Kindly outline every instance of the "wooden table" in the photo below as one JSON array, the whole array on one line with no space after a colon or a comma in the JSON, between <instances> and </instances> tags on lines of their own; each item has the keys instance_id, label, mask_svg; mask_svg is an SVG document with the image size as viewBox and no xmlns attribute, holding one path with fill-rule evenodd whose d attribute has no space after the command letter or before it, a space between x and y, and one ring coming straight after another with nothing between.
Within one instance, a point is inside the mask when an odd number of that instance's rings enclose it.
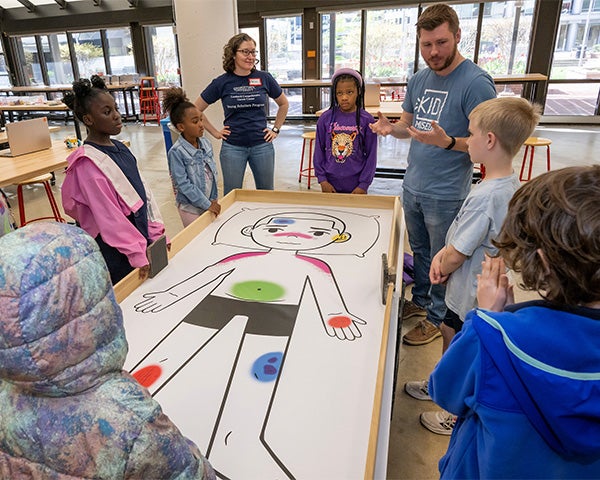
<instances>
[{"instance_id":1,"label":"wooden table","mask_svg":"<svg viewBox=\"0 0 600 480\"><path fill-rule=\"evenodd\" d=\"M19 86L0 88L0 93L5 93L6 95L13 94L43 93L47 95L49 101L50 99L49 94L54 93L62 93L63 95L67 92L72 91L72 85L68 84L59 84L51 86L41 85ZM134 94L138 87L138 83L128 82L129 83L115 84L107 84L106 87L111 92L121 92L123 96L123 102L125 109L124 119L134 115L137 119L137 114L135 109ZM127 93L129 93L129 97L131 104L131 115L127 98Z\"/></svg>"},{"instance_id":2,"label":"wooden table","mask_svg":"<svg viewBox=\"0 0 600 480\"><path fill-rule=\"evenodd\" d=\"M72 150L69 150L62 141L53 141L52 148L15 157L0 157L0 187L12 185L33 177L58 170L67 166L66 159Z\"/></svg>"},{"instance_id":3,"label":"wooden table","mask_svg":"<svg viewBox=\"0 0 600 480\"><path fill-rule=\"evenodd\" d=\"M8 113L9 120L13 121L15 112L65 112L68 118L71 111L64 103L60 103L58 104L44 104L22 105L0 105L0 124L4 127L4 112ZM81 129L78 121L75 115L73 115L74 125L77 138L82 139Z\"/></svg>"}]
</instances>

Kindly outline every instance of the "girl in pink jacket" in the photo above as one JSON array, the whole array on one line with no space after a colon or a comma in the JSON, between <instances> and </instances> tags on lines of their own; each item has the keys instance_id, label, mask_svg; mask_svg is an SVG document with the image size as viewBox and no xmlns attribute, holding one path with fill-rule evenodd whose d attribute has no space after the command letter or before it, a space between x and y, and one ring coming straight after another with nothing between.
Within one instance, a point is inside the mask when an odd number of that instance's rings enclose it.
<instances>
[{"instance_id":1,"label":"girl in pink jacket","mask_svg":"<svg viewBox=\"0 0 600 480\"><path fill-rule=\"evenodd\" d=\"M100 77L92 76L90 80L82 79L73 83L73 93L66 94L62 101L69 106L80 121L87 127L88 135L83 145L67 158L68 166L62 188L62 199L65 212L76 220L77 224L96 240L109 269L112 283L115 284L135 268L141 268L140 275L145 276L150 265L145 251L148 245L164 234L165 230L158 208L149 189L142 180L134 155L124 144L110 137L120 133L122 126L121 116L117 109L115 101Z\"/></svg>"}]
</instances>

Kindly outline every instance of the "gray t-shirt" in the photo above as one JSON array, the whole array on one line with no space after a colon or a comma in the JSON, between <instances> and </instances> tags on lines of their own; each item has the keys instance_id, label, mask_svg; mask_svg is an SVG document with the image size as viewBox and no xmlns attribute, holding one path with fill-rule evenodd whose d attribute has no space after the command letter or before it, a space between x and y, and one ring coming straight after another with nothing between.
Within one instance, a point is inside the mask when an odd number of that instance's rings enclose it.
<instances>
[{"instance_id":1,"label":"gray t-shirt","mask_svg":"<svg viewBox=\"0 0 600 480\"><path fill-rule=\"evenodd\" d=\"M457 137L468 137L469 114L476 106L484 101L496 97L496 90L491 76L471 61L465 59L448 76L440 76L430 69L426 68L416 73L408 83L406 96L402 106L403 110L413 115L413 125L417 130L426 131L431 130L431 121L435 121L450 135ZM442 148L412 140L408 156L408 165L402 187L412 194L445 200L461 200L466 198L470 188L473 167L467 152L449 151Z\"/></svg>"},{"instance_id":2,"label":"gray t-shirt","mask_svg":"<svg viewBox=\"0 0 600 480\"><path fill-rule=\"evenodd\" d=\"M484 253L496 254L497 250L491 242L498 234L507 213L508 204L514 193L520 185L517 175L484 181L473 188L465 200L458 214L448 230L445 245L451 245L458 251L468 257L462 265L451 274L447 283L445 302L448 308L458 315L464 321L466 314L477 306L476 292L477 286L477 274L481 273L481 264L484 259Z\"/></svg>"}]
</instances>

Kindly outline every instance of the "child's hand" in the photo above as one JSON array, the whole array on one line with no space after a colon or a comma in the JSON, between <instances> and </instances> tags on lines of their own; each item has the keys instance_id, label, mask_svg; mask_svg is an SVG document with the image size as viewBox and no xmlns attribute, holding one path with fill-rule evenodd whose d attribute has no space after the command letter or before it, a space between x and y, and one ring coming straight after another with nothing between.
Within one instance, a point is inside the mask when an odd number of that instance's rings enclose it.
<instances>
[{"instance_id":1,"label":"child's hand","mask_svg":"<svg viewBox=\"0 0 600 480\"><path fill-rule=\"evenodd\" d=\"M483 263L482 261L482 273L477 276L477 294L478 306L482 308L494 311L503 311L505 306L514 303L514 294L513 287L509 282L504 261L502 258L491 258L486 255Z\"/></svg>"},{"instance_id":2,"label":"child's hand","mask_svg":"<svg viewBox=\"0 0 600 480\"><path fill-rule=\"evenodd\" d=\"M445 246L435 255L431 262L430 270L429 274L430 280L432 284L442 284L446 282L450 275L443 275L441 270L441 266L443 255L445 250Z\"/></svg>"},{"instance_id":3,"label":"child's hand","mask_svg":"<svg viewBox=\"0 0 600 480\"><path fill-rule=\"evenodd\" d=\"M220 214L221 208L220 204L215 200L212 200L211 203L210 207L207 209L211 212L216 216L217 216Z\"/></svg>"},{"instance_id":4,"label":"child's hand","mask_svg":"<svg viewBox=\"0 0 600 480\"><path fill-rule=\"evenodd\" d=\"M139 268L139 279L143 281L144 280L148 277L150 269L150 265L149 264Z\"/></svg>"},{"instance_id":5,"label":"child's hand","mask_svg":"<svg viewBox=\"0 0 600 480\"><path fill-rule=\"evenodd\" d=\"M324 181L320 183L321 187L323 193L336 193L336 191L334 187L328 181Z\"/></svg>"},{"instance_id":6,"label":"child's hand","mask_svg":"<svg viewBox=\"0 0 600 480\"><path fill-rule=\"evenodd\" d=\"M356 187L352 192L352 194L367 194L367 191L363 190L362 188Z\"/></svg>"}]
</instances>

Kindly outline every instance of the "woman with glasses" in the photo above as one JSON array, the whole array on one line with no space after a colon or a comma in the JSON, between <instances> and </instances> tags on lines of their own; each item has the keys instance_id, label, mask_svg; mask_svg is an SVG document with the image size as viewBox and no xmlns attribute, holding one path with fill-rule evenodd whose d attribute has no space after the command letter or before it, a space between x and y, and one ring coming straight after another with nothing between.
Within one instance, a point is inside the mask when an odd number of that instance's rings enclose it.
<instances>
[{"instance_id":1,"label":"woman with glasses","mask_svg":"<svg viewBox=\"0 0 600 480\"><path fill-rule=\"evenodd\" d=\"M256 43L248 34L241 33L232 37L224 47L223 66L225 73L214 79L195 101L196 106L202 112L211 104L221 100L224 112L224 126L219 130L204 116L204 127L215 138L223 140L220 155L220 159L223 176L224 194L236 188L242 188L246 165L250 166L257 189L272 190L274 186L274 152L273 141L278 135L288 113L288 101L281 88L271 74L256 69L257 59ZM273 127L267 125L266 109L269 97L274 99L278 107Z\"/></svg>"}]
</instances>

